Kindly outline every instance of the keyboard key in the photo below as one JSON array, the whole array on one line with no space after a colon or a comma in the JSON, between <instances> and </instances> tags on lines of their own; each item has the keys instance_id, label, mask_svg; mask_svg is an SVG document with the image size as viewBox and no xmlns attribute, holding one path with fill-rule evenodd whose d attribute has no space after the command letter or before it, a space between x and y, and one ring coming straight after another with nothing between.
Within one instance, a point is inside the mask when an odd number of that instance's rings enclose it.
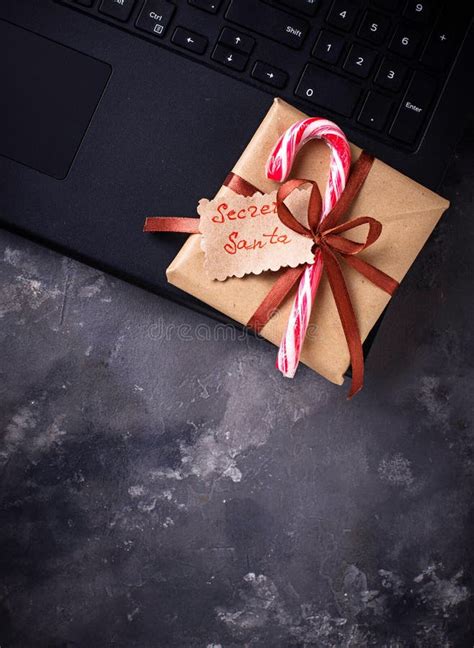
<instances>
[{"instance_id":1,"label":"keyboard key","mask_svg":"<svg viewBox=\"0 0 474 648\"><path fill-rule=\"evenodd\" d=\"M75 0L76 3L82 5L82 6L91 7L93 3L93 0Z\"/></svg>"},{"instance_id":2,"label":"keyboard key","mask_svg":"<svg viewBox=\"0 0 474 648\"><path fill-rule=\"evenodd\" d=\"M362 38L376 44L381 44L384 40L390 26L390 20L385 16L372 11L367 11L362 21L357 34Z\"/></svg>"},{"instance_id":3,"label":"keyboard key","mask_svg":"<svg viewBox=\"0 0 474 648\"><path fill-rule=\"evenodd\" d=\"M311 16L315 15L317 8L318 4L318 0L278 0L279 4L285 5L292 9L299 11L307 15Z\"/></svg>"},{"instance_id":4,"label":"keyboard key","mask_svg":"<svg viewBox=\"0 0 474 648\"><path fill-rule=\"evenodd\" d=\"M353 113L360 95L361 90L359 84L353 82L310 64L308 64L305 69L295 91L295 95L317 105L345 116L350 117Z\"/></svg>"},{"instance_id":5,"label":"keyboard key","mask_svg":"<svg viewBox=\"0 0 474 648\"><path fill-rule=\"evenodd\" d=\"M409 0L404 10L403 15L406 18L415 21L419 23L425 24L429 23L432 17L433 12L430 0Z\"/></svg>"},{"instance_id":6,"label":"keyboard key","mask_svg":"<svg viewBox=\"0 0 474 648\"><path fill-rule=\"evenodd\" d=\"M135 0L122 0L119 2L116 0L102 0L99 9L100 12L117 19L123 21L127 21L129 17L135 3Z\"/></svg>"},{"instance_id":7,"label":"keyboard key","mask_svg":"<svg viewBox=\"0 0 474 648\"><path fill-rule=\"evenodd\" d=\"M453 19L453 10L450 6L450 10L442 13L432 33L420 61L427 66L437 70L441 70L447 67L452 60L456 52L464 33L465 27L470 23L466 20L463 24L463 21Z\"/></svg>"},{"instance_id":8,"label":"keyboard key","mask_svg":"<svg viewBox=\"0 0 474 648\"><path fill-rule=\"evenodd\" d=\"M309 27L307 21L293 16L256 0L231 0L229 7L226 14L226 19L250 30L293 48L297 49L301 47Z\"/></svg>"},{"instance_id":9,"label":"keyboard key","mask_svg":"<svg viewBox=\"0 0 474 648\"><path fill-rule=\"evenodd\" d=\"M252 38L242 33L226 27L222 31L219 37L218 42L229 47L246 54L250 54L255 44L255 40Z\"/></svg>"},{"instance_id":10,"label":"keyboard key","mask_svg":"<svg viewBox=\"0 0 474 648\"><path fill-rule=\"evenodd\" d=\"M437 85L435 80L431 77L422 72L417 71L412 79L389 132L391 136L408 144L412 144L415 140L428 116L428 110L432 102L436 92Z\"/></svg>"},{"instance_id":11,"label":"keyboard key","mask_svg":"<svg viewBox=\"0 0 474 648\"><path fill-rule=\"evenodd\" d=\"M335 0L326 19L327 22L333 26L346 31L350 31L355 21L358 11L357 5L349 0Z\"/></svg>"},{"instance_id":12,"label":"keyboard key","mask_svg":"<svg viewBox=\"0 0 474 648\"><path fill-rule=\"evenodd\" d=\"M171 42L183 48L198 54L203 54L207 48L208 42L207 38L194 32L188 30L181 27L177 27L171 39Z\"/></svg>"},{"instance_id":13,"label":"keyboard key","mask_svg":"<svg viewBox=\"0 0 474 648\"><path fill-rule=\"evenodd\" d=\"M278 88L282 88L286 85L288 78L287 73L281 70L261 61L257 61L255 64L251 74L252 77L262 82Z\"/></svg>"},{"instance_id":14,"label":"keyboard key","mask_svg":"<svg viewBox=\"0 0 474 648\"><path fill-rule=\"evenodd\" d=\"M335 65L339 60L345 45L345 38L339 35L325 30L322 30L319 35L312 52L313 56L324 62Z\"/></svg>"},{"instance_id":15,"label":"keyboard key","mask_svg":"<svg viewBox=\"0 0 474 648\"><path fill-rule=\"evenodd\" d=\"M209 13L216 14L220 7L222 0L188 0L189 4L197 8L205 11Z\"/></svg>"},{"instance_id":16,"label":"keyboard key","mask_svg":"<svg viewBox=\"0 0 474 648\"><path fill-rule=\"evenodd\" d=\"M421 34L416 28L406 25L399 25L391 41L389 48L391 51L402 56L409 58L413 57L421 40Z\"/></svg>"},{"instance_id":17,"label":"keyboard key","mask_svg":"<svg viewBox=\"0 0 474 648\"><path fill-rule=\"evenodd\" d=\"M363 78L368 78L376 58L378 52L366 48L355 43L351 48L344 64L343 69L350 73Z\"/></svg>"},{"instance_id":18,"label":"keyboard key","mask_svg":"<svg viewBox=\"0 0 474 648\"><path fill-rule=\"evenodd\" d=\"M170 22L175 10L175 5L165 0L146 0L136 22L136 27L141 30L148 32L159 37L163 37L167 27Z\"/></svg>"},{"instance_id":19,"label":"keyboard key","mask_svg":"<svg viewBox=\"0 0 474 648\"><path fill-rule=\"evenodd\" d=\"M383 95L373 92L369 92L360 113L357 121L367 127L380 131L384 129L391 109L393 105L392 101Z\"/></svg>"},{"instance_id":20,"label":"keyboard key","mask_svg":"<svg viewBox=\"0 0 474 648\"><path fill-rule=\"evenodd\" d=\"M400 5L400 0L373 0L374 5L378 7L387 11L394 12L398 10Z\"/></svg>"},{"instance_id":21,"label":"keyboard key","mask_svg":"<svg viewBox=\"0 0 474 648\"><path fill-rule=\"evenodd\" d=\"M407 72L407 68L403 63L385 58L382 63L374 79L375 83L381 87L394 92L399 91L406 77Z\"/></svg>"},{"instance_id":22,"label":"keyboard key","mask_svg":"<svg viewBox=\"0 0 474 648\"><path fill-rule=\"evenodd\" d=\"M229 68L238 71L243 71L248 60L247 56L222 45L217 44L212 54L211 58L216 61Z\"/></svg>"}]
</instances>

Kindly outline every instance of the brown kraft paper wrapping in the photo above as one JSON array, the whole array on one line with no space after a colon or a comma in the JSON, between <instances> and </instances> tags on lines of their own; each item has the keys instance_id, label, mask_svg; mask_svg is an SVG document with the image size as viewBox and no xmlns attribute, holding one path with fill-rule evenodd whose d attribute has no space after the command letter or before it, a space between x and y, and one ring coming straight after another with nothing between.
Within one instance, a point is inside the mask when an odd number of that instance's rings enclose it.
<instances>
[{"instance_id":1,"label":"brown kraft paper wrapping","mask_svg":"<svg viewBox=\"0 0 474 648\"><path fill-rule=\"evenodd\" d=\"M346 220L360 216L371 216L382 222L383 230L378 241L362 254L362 258L400 282L406 273L438 221L449 205L448 201L398 172L376 159L360 193L349 210ZM208 278L204 269L204 254L201 248L201 234L194 234L189 237L167 270L168 281L235 320L246 324L266 295L281 271L265 273L218 281ZM317 293L311 316L310 328L302 349L301 361L332 382L341 385L350 361L347 345L331 291L324 275ZM272 192L279 184L269 180L265 177L265 163L278 139L289 126L307 116L281 100L275 99L272 106L233 169L234 173L264 192ZM342 268L357 320L362 341L364 341L391 297L341 261ZM316 140L307 143L298 155L290 177L315 180L323 192L327 183L330 151L324 142ZM294 290L262 330L261 335L278 346L286 326L295 291ZM234 193L226 187L222 187L216 196L223 198ZM362 227L360 232L352 229L349 236L354 240L362 240ZM353 162L360 156L361 149L351 144ZM223 170L224 177L228 170Z\"/></svg>"}]
</instances>

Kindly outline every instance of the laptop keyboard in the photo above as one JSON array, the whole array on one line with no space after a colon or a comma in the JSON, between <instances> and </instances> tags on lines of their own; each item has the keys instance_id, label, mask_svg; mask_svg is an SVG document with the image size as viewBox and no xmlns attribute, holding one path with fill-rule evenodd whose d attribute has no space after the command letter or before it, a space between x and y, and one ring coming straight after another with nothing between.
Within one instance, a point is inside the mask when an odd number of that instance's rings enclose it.
<instances>
[{"instance_id":1,"label":"laptop keyboard","mask_svg":"<svg viewBox=\"0 0 474 648\"><path fill-rule=\"evenodd\" d=\"M398 148L415 150L430 119L471 19L468 3L444 3L432 0L173 0L56 0L61 3L162 46L172 49L290 101L296 98L307 112L328 116Z\"/></svg>"}]
</instances>

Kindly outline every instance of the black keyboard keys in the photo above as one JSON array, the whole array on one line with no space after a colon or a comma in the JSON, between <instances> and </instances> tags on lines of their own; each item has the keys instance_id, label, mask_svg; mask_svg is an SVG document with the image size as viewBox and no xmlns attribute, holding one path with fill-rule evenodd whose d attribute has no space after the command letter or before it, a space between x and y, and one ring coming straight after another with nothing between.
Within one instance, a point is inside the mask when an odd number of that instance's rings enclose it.
<instances>
[{"instance_id":1,"label":"black keyboard keys","mask_svg":"<svg viewBox=\"0 0 474 648\"><path fill-rule=\"evenodd\" d=\"M333 26L345 31L350 31L355 21L358 11L357 5L350 0L335 0L327 16L326 21Z\"/></svg>"},{"instance_id":2,"label":"black keyboard keys","mask_svg":"<svg viewBox=\"0 0 474 648\"><path fill-rule=\"evenodd\" d=\"M170 22L176 8L174 4L165 0L146 0L136 22L137 28L159 37L163 37L167 27Z\"/></svg>"},{"instance_id":3,"label":"black keyboard keys","mask_svg":"<svg viewBox=\"0 0 474 648\"><path fill-rule=\"evenodd\" d=\"M437 85L435 80L431 77L422 72L416 71L412 79L389 132L391 136L408 144L412 144L416 139L428 115L428 111L436 92Z\"/></svg>"},{"instance_id":4,"label":"black keyboard keys","mask_svg":"<svg viewBox=\"0 0 474 648\"><path fill-rule=\"evenodd\" d=\"M390 43L389 50L404 57L410 58L414 56L421 40L421 35L417 28L408 25L401 24L403 25L399 25Z\"/></svg>"},{"instance_id":5,"label":"black keyboard keys","mask_svg":"<svg viewBox=\"0 0 474 648\"><path fill-rule=\"evenodd\" d=\"M135 0L121 0L121 2L117 2L117 0L102 0L102 1L99 7L100 12L117 19L123 21L127 21L135 3Z\"/></svg>"},{"instance_id":6,"label":"black keyboard keys","mask_svg":"<svg viewBox=\"0 0 474 648\"><path fill-rule=\"evenodd\" d=\"M375 83L381 87L394 92L398 92L402 86L407 74L407 68L403 63L385 58L382 63L375 77Z\"/></svg>"},{"instance_id":7,"label":"black keyboard keys","mask_svg":"<svg viewBox=\"0 0 474 648\"><path fill-rule=\"evenodd\" d=\"M322 30L319 35L311 55L320 60L333 65L337 64L339 60L345 45L345 40L342 36L326 30Z\"/></svg>"},{"instance_id":8,"label":"black keyboard keys","mask_svg":"<svg viewBox=\"0 0 474 648\"><path fill-rule=\"evenodd\" d=\"M363 125L381 132L385 126L391 109L393 105L392 101L383 95L373 92L369 92L360 113L357 121Z\"/></svg>"},{"instance_id":9,"label":"black keyboard keys","mask_svg":"<svg viewBox=\"0 0 474 648\"><path fill-rule=\"evenodd\" d=\"M202 10L213 14L217 13L221 4L222 0L188 0L189 4Z\"/></svg>"},{"instance_id":10,"label":"black keyboard keys","mask_svg":"<svg viewBox=\"0 0 474 648\"><path fill-rule=\"evenodd\" d=\"M222 45L217 44L211 56L212 59L229 68L238 71L244 70L248 60L248 56Z\"/></svg>"},{"instance_id":11,"label":"black keyboard keys","mask_svg":"<svg viewBox=\"0 0 474 648\"><path fill-rule=\"evenodd\" d=\"M255 44L255 40L247 35L229 28L225 27L222 31L219 37L219 43L232 48L245 54L250 54Z\"/></svg>"},{"instance_id":12,"label":"black keyboard keys","mask_svg":"<svg viewBox=\"0 0 474 648\"><path fill-rule=\"evenodd\" d=\"M347 117L351 116L355 108L360 95L361 90L359 85L316 66L308 64L305 69L295 91L295 95L317 105Z\"/></svg>"},{"instance_id":13,"label":"black keyboard keys","mask_svg":"<svg viewBox=\"0 0 474 648\"><path fill-rule=\"evenodd\" d=\"M178 46L198 54L203 54L207 48L208 40L203 36L178 26L173 34L171 41Z\"/></svg>"},{"instance_id":14,"label":"black keyboard keys","mask_svg":"<svg viewBox=\"0 0 474 648\"><path fill-rule=\"evenodd\" d=\"M290 8L301 12L307 15L311 16L315 15L319 1L320 0L278 0L279 4L283 4Z\"/></svg>"},{"instance_id":15,"label":"black keyboard keys","mask_svg":"<svg viewBox=\"0 0 474 648\"><path fill-rule=\"evenodd\" d=\"M251 76L256 79L262 82L277 88L283 88L286 84L288 77L287 73L281 70L261 61L257 61L252 70Z\"/></svg>"},{"instance_id":16,"label":"black keyboard keys","mask_svg":"<svg viewBox=\"0 0 474 648\"><path fill-rule=\"evenodd\" d=\"M380 44L384 41L390 26L390 20L385 16L372 11L367 11L362 21L357 34L362 38L375 44Z\"/></svg>"},{"instance_id":17,"label":"black keyboard keys","mask_svg":"<svg viewBox=\"0 0 474 648\"><path fill-rule=\"evenodd\" d=\"M231 0L225 18L245 28L265 36L290 47L297 49L301 47L309 27L307 21L293 16L256 0Z\"/></svg>"},{"instance_id":18,"label":"black keyboard keys","mask_svg":"<svg viewBox=\"0 0 474 648\"><path fill-rule=\"evenodd\" d=\"M366 48L355 43L351 48L343 66L344 70L362 78L367 78L370 73L377 55L375 51Z\"/></svg>"}]
</instances>

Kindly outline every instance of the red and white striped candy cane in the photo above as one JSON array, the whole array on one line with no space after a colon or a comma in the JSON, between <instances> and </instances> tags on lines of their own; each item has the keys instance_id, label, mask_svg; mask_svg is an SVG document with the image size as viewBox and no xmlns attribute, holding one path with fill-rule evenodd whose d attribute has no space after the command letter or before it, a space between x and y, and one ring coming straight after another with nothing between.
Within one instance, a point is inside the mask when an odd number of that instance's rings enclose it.
<instances>
[{"instance_id":1,"label":"red and white striped candy cane","mask_svg":"<svg viewBox=\"0 0 474 648\"><path fill-rule=\"evenodd\" d=\"M322 219L330 212L340 197L345 187L350 168L351 160L350 146L342 130L331 121L321 118L307 118L292 125L279 139L266 164L266 174L269 179L282 182L287 179L298 151L307 142L312 139L321 139L330 147L331 153L328 183L323 198ZM323 262L321 254L317 249L314 264L307 266L301 278L285 333L280 344L276 366L287 377L293 377L296 371L310 318L311 310L323 271Z\"/></svg>"}]
</instances>

